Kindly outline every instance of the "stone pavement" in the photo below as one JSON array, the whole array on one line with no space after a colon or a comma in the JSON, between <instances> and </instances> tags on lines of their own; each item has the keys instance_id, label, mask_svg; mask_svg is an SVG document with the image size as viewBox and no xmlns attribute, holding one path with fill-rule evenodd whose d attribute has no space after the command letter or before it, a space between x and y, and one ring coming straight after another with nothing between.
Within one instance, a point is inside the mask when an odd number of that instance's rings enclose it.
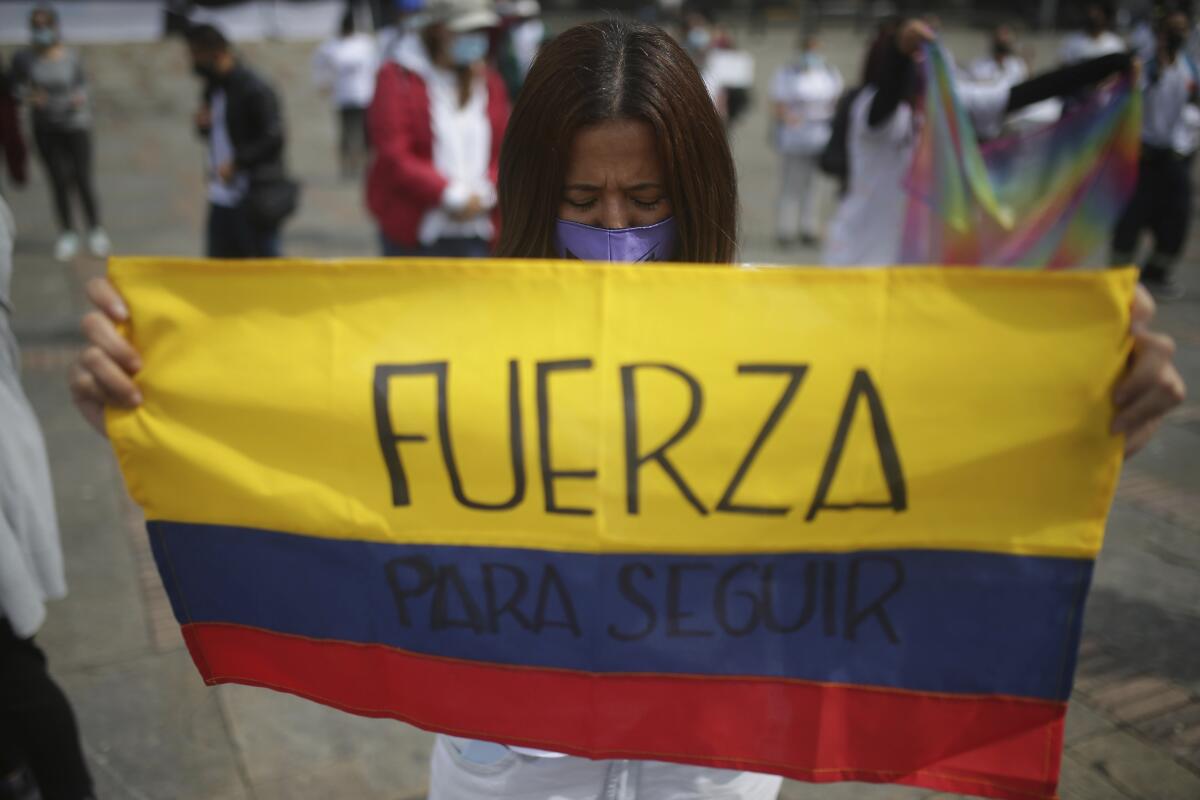
<instances>
[{"instance_id":1,"label":"stone pavement","mask_svg":"<svg viewBox=\"0 0 1200 800\"><path fill-rule=\"evenodd\" d=\"M67 267L49 259L54 233L44 181L36 169L34 186L9 195L21 228L15 280L15 323L25 351L25 383L45 427L56 483L72 595L54 606L39 638L57 675L74 701L101 797L135 800L231 798L419 798L424 794L429 735L396 722L353 717L285 695L243 687L205 688L186 655L157 578L138 513L127 500L107 444L89 431L70 405L64 375L79 341L77 320L85 308L81 284L104 267L86 257ZM1062 794L1071 800L1200 799L1200 401L1200 280L1194 240L1186 275L1193 297L1160 310L1160 325L1178 339L1180 362L1195 396L1169 419L1155 442L1126 468L1090 598L1077 685L1069 716ZM187 129L197 92L177 45L94 47L86 52L98 103L98 180L107 223L119 253L199 255L203 204L200 148ZM291 130L291 161L306 183L304 210L287 230L286 247L292 255L345 256L373 254L376 245L356 186L335 177L332 115L308 85L308 46L268 44L248 48L248 55L283 87ZM742 190L745 260L802 263L815 257L809 250L778 251L773 244L772 207L776 175L761 104L735 135ZM819 787L788 783L784 798L887 800L930 797L926 791L854 784ZM795 34L785 27L749 43L758 57L760 102L772 69L785 58ZM848 74L854 74L860 38L847 32L830 32L826 48ZM981 36L951 33L951 44L961 56L980 50ZM1039 41L1039 52L1052 53L1052 43Z\"/></svg>"}]
</instances>

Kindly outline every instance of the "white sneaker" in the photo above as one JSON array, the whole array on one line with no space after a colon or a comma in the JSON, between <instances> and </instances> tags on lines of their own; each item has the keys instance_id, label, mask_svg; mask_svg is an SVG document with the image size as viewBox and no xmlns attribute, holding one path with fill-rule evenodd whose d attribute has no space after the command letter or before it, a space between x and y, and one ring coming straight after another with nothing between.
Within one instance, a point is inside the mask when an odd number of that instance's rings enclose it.
<instances>
[{"instance_id":1,"label":"white sneaker","mask_svg":"<svg viewBox=\"0 0 1200 800\"><path fill-rule=\"evenodd\" d=\"M57 239L54 249L54 255L55 259L61 262L69 261L75 258L79 250L79 238L77 234L73 232L64 232Z\"/></svg>"},{"instance_id":2,"label":"white sneaker","mask_svg":"<svg viewBox=\"0 0 1200 800\"><path fill-rule=\"evenodd\" d=\"M88 240L89 251L94 256L98 258L104 258L109 255L111 248L111 242L105 231L98 227L91 230Z\"/></svg>"}]
</instances>

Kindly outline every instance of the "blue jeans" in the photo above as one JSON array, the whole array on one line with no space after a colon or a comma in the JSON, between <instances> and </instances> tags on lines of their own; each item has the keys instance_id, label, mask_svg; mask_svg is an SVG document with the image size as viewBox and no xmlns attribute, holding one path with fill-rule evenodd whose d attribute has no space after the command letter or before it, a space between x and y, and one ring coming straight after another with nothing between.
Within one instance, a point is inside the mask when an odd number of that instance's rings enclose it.
<instances>
[{"instance_id":1,"label":"blue jeans","mask_svg":"<svg viewBox=\"0 0 1200 800\"><path fill-rule=\"evenodd\" d=\"M265 230L254 227L244 206L230 207L210 203L206 234L206 253L209 258L237 259L244 258L275 258L281 255L279 227Z\"/></svg>"},{"instance_id":2,"label":"blue jeans","mask_svg":"<svg viewBox=\"0 0 1200 800\"><path fill-rule=\"evenodd\" d=\"M485 240L475 237L442 238L430 245L417 245L412 247L401 245L390 240L381 231L380 236L382 254L387 257L435 257L458 258L486 258L490 256L490 244Z\"/></svg>"}]
</instances>

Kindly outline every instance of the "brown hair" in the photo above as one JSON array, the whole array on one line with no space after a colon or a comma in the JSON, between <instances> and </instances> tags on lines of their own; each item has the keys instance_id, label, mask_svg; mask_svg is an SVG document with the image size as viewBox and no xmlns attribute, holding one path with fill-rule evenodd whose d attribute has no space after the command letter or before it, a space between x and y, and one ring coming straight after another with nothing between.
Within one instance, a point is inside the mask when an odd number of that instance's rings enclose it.
<instances>
[{"instance_id":1,"label":"brown hair","mask_svg":"<svg viewBox=\"0 0 1200 800\"><path fill-rule=\"evenodd\" d=\"M679 257L681 261L732 262L736 252L737 196L735 169L724 127L693 61L668 34L656 27L615 18L572 27L545 46L535 59L514 108L502 146L497 187L502 224L496 255L504 257L554 257L554 227L561 201L570 147L578 130L603 121L621 119L643 120L653 127L680 238Z\"/></svg>"}]
</instances>

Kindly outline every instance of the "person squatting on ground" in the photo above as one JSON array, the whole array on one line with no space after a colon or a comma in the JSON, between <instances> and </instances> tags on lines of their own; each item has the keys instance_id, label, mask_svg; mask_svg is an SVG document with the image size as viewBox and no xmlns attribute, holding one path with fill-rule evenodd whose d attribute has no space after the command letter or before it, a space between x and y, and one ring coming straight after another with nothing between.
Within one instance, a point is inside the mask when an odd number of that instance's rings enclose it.
<instances>
[{"instance_id":1,"label":"person squatting on ground","mask_svg":"<svg viewBox=\"0 0 1200 800\"><path fill-rule=\"evenodd\" d=\"M512 258L580 257L595 260L672 260L729 264L736 258L737 192L733 161L722 124L692 60L664 31L649 26L612 19L571 28L546 46L534 64L517 103L500 160L497 190L504 220L496 255ZM440 735L433 751L430 799L593 800L598 797L769 800L778 794L781 778L753 773L644 761L595 760ZM84 318L90 345L72 369L72 394L83 416L102 434L105 404L130 408L142 401L135 381L139 355L114 326L129 314L111 283L97 278L87 288L96 309ZM1114 391L1114 430L1125 433L1127 452L1135 452L1151 437L1167 411L1182 401L1184 386L1173 364L1171 340L1147 330L1154 304L1141 292L1133 309L1135 345L1129 368Z\"/></svg>"},{"instance_id":2,"label":"person squatting on ground","mask_svg":"<svg viewBox=\"0 0 1200 800\"><path fill-rule=\"evenodd\" d=\"M820 235L819 215L827 194L824 190L828 183L820 175L818 162L830 139L832 122L838 100L844 89L842 74L819 54L819 37L811 34L803 37L802 51L794 61L778 70L771 82L771 108L775 129L775 143L781 157L776 236L780 246L787 246L797 239L806 246L816 245Z\"/></svg>"},{"instance_id":3,"label":"person squatting on ground","mask_svg":"<svg viewBox=\"0 0 1200 800\"><path fill-rule=\"evenodd\" d=\"M0 441L0 798L41 796L42 800L85 800L93 796L92 782L84 760L75 717L68 699L47 671L46 657L33 639L46 617L45 601L66 596L66 585L48 459L39 423L21 387L19 350L11 326L10 284L15 223L7 204L0 197L0 419L4 422Z\"/></svg>"},{"instance_id":4,"label":"person squatting on ground","mask_svg":"<svg viewBox=\"0 0 1200 800\"><path fill-rule=\"evenodd\" d=\"M312 67L314 85L331 96L336 114L339 133L339 167L343 179L358 175L366 162L368 147L366 123L366 109L370 104L374 91L375 74L378 66L378 56L374 37L368 33L356 32L353 10L347 10L342 17L338 35L322 43L314 53Z\"/></svg>"},{"instance_id":5,"label":"person squatting on ground","mask_svg":"<svg viewBox=\"0 0 1200 800\"><path fill-rule=\"evenodd\" d=\"M1180 11L1162 18L1157 31L1157 49L1153 59L1144 64L1141 75L1143 102L1141 150L1136 188L1113 233L1111 262L1119 266L1135 263L1140 235L1148 228L1153 236L1153 251L1142 267L1141 280L1162 299L1176 299L1184 294L1174 275L1174 268L1185 246L1191 211L1190 151L1179 152L1177 137L1187 105L1198 103L1197 73L1182 51L1189 33L1188 17Z\"/></svg>"},{"instance_id":6,"label":"person squatting on ground","mask_svg":"<svg viewBox=\"0 0 1200 800\"><path fill-rule=\"evenodd\" d=\"M496 181L500 149L509 115L509 100L501 75L488 63L489 31L500 22L489 0L434 0L425 9L430 23L420 31L422 47L396 51L397 62L386 63L378 74L375 95L368 112L368 129L374 151L367 181L367 205L379 226L382 252L387 256L487 257L497 230Z\"/></svg>"},{"instance_id":7,"label":"person squatting on ground","mask_svg":"<svg viewBox=\"0 0 1200 800\"><path fill-rule=\"evenodd\" d=\"M208 25L194 25L186 33L192 69L203 83L200 107L195 116L196 131L208 146L208 217L206 229L206 254L212 258L255 258L280 256L280 215L262 207L267 195L285 180L285 129L279 99L274 89L236 56L227 38L218 28Z\"/></svg>"},{"instance_id":8,"label":"person squatting on ground","mask_svg":"<svg viewBox=\"0 0 1200 800\"><path fill-rule=\"evenodd\" d=\"M93 182L92 145L93 112L82 62L78 54L63 44L57 13L49 7L38 6L30 14L31 47L16 54L13 61L13 78L18 97L29 108L34 143L49 177L60 233L54 248L54 257L61 262L73 259L79 251L79 237L75 230L72 209L72 194L78 198L88 229L87 243L91 253L98 257L107 256L111 247L109 239L101 224L100 213Z\"/></svg>"}]
</instances>

